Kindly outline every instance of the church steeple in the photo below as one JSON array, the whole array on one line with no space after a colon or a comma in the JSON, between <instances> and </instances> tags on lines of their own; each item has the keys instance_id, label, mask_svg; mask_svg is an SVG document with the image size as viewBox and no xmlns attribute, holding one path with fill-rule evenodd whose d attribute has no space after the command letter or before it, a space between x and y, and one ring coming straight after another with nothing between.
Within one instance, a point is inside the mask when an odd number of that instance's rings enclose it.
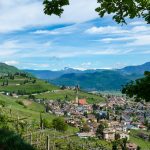
<instances>
[{"instance_id":1,"label":"church steeple","mask_svg":"<svg viewBox=\"0 0 150 150\"><path fill-rule=\"evenodd\" d=\"M75 89L76 91L76 98L75 103L78 104L79 102L79 96L78 98L79 94L79 85L77 85Z\"/></svg>"}]
</instances>

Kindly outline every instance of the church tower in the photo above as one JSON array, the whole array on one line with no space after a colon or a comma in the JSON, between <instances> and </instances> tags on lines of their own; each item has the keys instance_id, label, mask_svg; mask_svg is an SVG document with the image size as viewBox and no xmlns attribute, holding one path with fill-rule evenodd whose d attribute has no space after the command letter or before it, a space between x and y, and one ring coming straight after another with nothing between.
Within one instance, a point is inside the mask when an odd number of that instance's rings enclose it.
<instances>
[{"instance_id":1,"label":"church tower","mask_svg":"<svg viewBox=\"0 0 150 150\"><path fill-rule=\"evenodd\" d=\"M77 85L76 88L76 96L75 103L78 104L79 102L79 85Z\"/></svg>"}]
</instances>

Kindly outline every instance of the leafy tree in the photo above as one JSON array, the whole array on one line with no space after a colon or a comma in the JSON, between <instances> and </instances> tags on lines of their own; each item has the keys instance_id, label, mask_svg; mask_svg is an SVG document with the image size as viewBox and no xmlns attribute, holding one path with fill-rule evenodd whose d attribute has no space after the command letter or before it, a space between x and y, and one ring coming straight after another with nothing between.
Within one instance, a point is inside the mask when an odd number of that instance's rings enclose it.
<instances>
[{"instance_id":1,"label":"leafy tree","mask_svg":"<svg viewBox=\"0 0 150 150\"><path fill-rule=\"evenodd\" d=\"M122 93L125 94L131 98L132 97L133 97L137 100L135 101L141 101L142 99L148 102L150 101L149 97L150 99L150 72L147 72L147 71L143 74L146 76L140 79L137 79L134 83L133 81L125 85L122 90Z\"/></svg>"},{"instance_id":2,"label":"leafy tree","mask_svg":"<svg viewBox=\"0 0 150 150\"><path fill-rule=\"evenodd\" d=\"M117 133L115 135L115 140L119 140L120 139L120 135L121 134Z\"/></svg>"},{"instance_id":3,"label":"leafy tree","mask_svg":"<svg viewBox=\"0 0 150 150\"><path fill-rule=\"evenodd\" d=\"M90 127L86 124L84 124L82 130L84 132L89 132L90 131Z\"/></svg>"},{"instance_id":4,"label":"leafy tree","mask_svg":"<svg viewBox=\"0 0 150 150\"><path fill-rule=\"evenodd\" d=\"M139 146L138 145L137 150L141 150L141 147Z\"/></svg>"},{"instance_id":5,"label":"leafy tree","mask_svg":"<svg viewBox=\"0 0 150 150\"><path fill-rule=\"evenodd\" d=\"M43 120L41 112L40 115L40 129L43 129Z\"/></svg>"},{"instance_id":6,"label":"leafy tree","mask_svg":"<svg viewBox=\"0 0 150 150\"><path fill-rule=\"evenodd\" d=\"M59 131L66 131L68 128L68 126L64 119L60 117L56 117L58 118L53 119L52 123L53 127L54 128Z\"/></svg>"},{"instance_id":7,"label":"leafy tree","mask_svg":"<svg viewBox=\"0 0 150 150\"><path fill-rule=\"evenodd\" d=\"M6 115L2 114L0 114L0 128L8 128L8 117Z\"/></svg>"},{"instance_id":8,"label":"leafy tree","mask_svg":"<svg viewBox=\"0 0 150 150\"><path fill-rule=\"evenodd\" d=\"M120 145L122 149L123 150L127 150L126 143L127 145L127 138L124 138L124 140L123 138L120 144Z\"/></svg>"},{"instance_id":9,"label":"leafy tree","mask_svg":"<svg viewBox=\"0 0 150 150\"><path fill-rule=\"evenodd\" d=\"M104 17L107 14L112 14L113 16L112 18L118 23L122 23L122 24L126 23L126 18L128 18L132 19L136 17L142 17L148 23L150 23L150 1L148 0L97 0L97 4L98 2L100 5L99 7L95 9L96 13L97 11L100 17ZM61 16L61 15L63 12L64 11L63 6L69 5L69 0L45 0L43 1L44 7L44 13L48 15L50 15L55 14L53 15Z\"/></svg>"},{"instance_id":10,"label":"leafy tree","mask_svg":"<svg viewBox=\"0 0 150 150\"><path fill-rule=\"evenodd\" d=\"M118 145L116 141L113 141L112 144L112 150L118 150Z\"/></svg>"},{"instance_id":11,"label":"leafy tree","mask_svg":"<svg viewBox=\"0 0 150 150\"><path fill-rule=\"evenodd\" d=\"M27 97L30 99L34 100L35 98L35 96L31 94Z\"/></svg>"},{"instance_id":12,"label":"leafy tree","mask_svg":"<svg viewBox=\"0 0 150 150\"><path fill-rule=\"evenodd\" d=\"M103 132L104 130L107 126L107 124L103 123L101 123L98 127L96 131L97 138L98 137L102 139L103 137Z\"/></svg>"}]
</instances>

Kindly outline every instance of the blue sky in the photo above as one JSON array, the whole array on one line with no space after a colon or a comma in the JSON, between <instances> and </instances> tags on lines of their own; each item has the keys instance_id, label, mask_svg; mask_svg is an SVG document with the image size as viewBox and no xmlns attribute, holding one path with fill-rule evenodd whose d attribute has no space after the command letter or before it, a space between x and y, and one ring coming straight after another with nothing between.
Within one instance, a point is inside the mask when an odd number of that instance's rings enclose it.
<instances>
[{"instance_id":1,"label":"blue sky","mask_svg":"<svg viewBox=\"0 0 150 150\"><path fill-rule=\"evenodd\" d=\"M109 68L120 68L129 65L138 65L150 61L150 26L145 23L142 19L127 20L128 25L118 25L111 19L111 15L101 19L94 10L99 5L93 0L78 0L70 0L70 6L65 6L65 11L61 18L54 16L46 16L43 12L42 0L4 0L0 2L0 52L0 61L12 65L16 66L22 69L29 68L27 69L58 70L65 68L63 67L68 67L82 69Z\"/></svg>"}]
</instances>

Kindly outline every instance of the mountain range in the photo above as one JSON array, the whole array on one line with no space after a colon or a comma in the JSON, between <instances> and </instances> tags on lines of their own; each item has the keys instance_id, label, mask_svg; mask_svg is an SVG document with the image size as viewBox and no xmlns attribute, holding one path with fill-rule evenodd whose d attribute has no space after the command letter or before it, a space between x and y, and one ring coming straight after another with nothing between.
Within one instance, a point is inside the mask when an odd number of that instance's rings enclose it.
<instances>
[{"instance_id":1,"label":"mountain range","mask_svg":"<svg viewBox=\"0 0 150 150\"><path fill-rule=\"evenodd\" d=\"M78 84L79 84L82 89L91 91L92 90L120 90L123 85L132 80L142 77L145 71L150 71L150 62L144 63L146 64L135 66L128 66L121 69L109 70L101 69L91 70L93 69L83 71L75 69L70 68L66 68L63 70L58 71L40 70L24 70L26 71L41 79L45 79L52 83L56 85L74 86Z\"/></svg>"},{"instance_id":2,"label":"mountain range","mask_svg":"<svg viewBox=\"0 0 150 150\"><path fill-rule=\"evenodd\" d=\"M80 74L89 73L102 72L107 70L105 69L90 69L84 70L84 71L71 68L67 68L67 67L62 70L58 71L44 70L31 70L29 69L23 70L30 73L41 79L48 79L52 80L60 77L66 74L73 74L71 73ZM150 71L150 62L148 62L146 63L141 65L135 66L128 66L121 69L113 69L109 71L115 71L125 74L134 74L143 75L145 71Z\"/></svg>"},{"instance_id":3,"label":"mountain range","mask_svg":"<svg viewBox=\"0 0 150 150\"><path fill-rule=\"evenodd\" d=\"M75 69L70 68L66 68L63 70L58 71L42 70L20 70L13 66L10 66L4 63L0 63L0 74L4 74L13 73L24 71L29 73L40 79L48 80L49 82L59 86L63 85L68 86L74 86L78 84L79 84L82 89L90 91L93 90L120 90L123 85L132 80L142 77L145 71L150 71L150 62L144 63L146 64L135 66L128 66L121 69L111 70L98 69L94 70L95 69L85 70L83 71Z\"/></svg>"}]
</instances>

